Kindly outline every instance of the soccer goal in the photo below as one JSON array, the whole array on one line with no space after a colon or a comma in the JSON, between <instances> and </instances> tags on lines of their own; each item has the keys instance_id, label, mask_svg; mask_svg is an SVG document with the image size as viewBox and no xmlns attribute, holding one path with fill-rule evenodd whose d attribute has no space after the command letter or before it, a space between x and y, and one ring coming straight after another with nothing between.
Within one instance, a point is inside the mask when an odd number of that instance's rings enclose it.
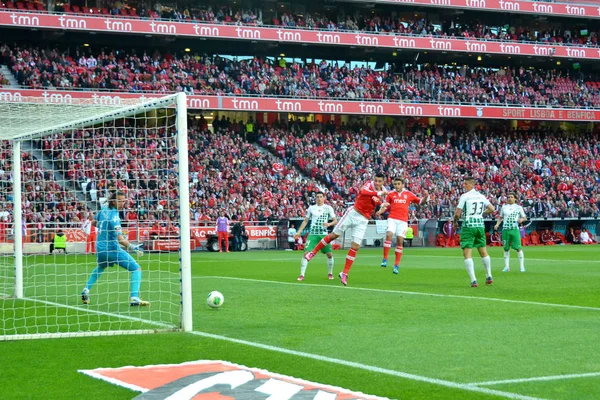
<instances>
[{"instance_id":1,"label":"soccer goal","mask_svg":"<svg viewBox=\"0 0 600 400\"><path fill-rule=\"evenodd\" d=\"M70 99L69 104L51 104L44 98L20 98L18 102L0 102L0 301L2 312L0 324L0 340L149 333L162 330L192 330L187 113L185 94L180 93L154 99L121 99L118 105L97 104L97 99Z\"/></svg>"}]
</instances>

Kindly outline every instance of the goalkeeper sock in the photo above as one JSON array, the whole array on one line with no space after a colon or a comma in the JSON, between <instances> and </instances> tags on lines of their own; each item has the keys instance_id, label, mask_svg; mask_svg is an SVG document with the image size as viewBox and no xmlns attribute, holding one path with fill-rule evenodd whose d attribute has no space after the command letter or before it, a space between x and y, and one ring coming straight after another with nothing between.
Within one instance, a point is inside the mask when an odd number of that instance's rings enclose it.
<instances>
[{"instance_id":1,"label":"goalkeeper sock","mask_svg":"<svg viewBox=\"0 0 600 400\"><path fill-rule=\"evenodd\" d=\"M131 297L139 297L139 291L141 283L142 273L141 268L131 272L131 281L130 285Z\"/></svg>"},{"instance_id":2,"label":"goalkeeper sock","mask_svg":"<svg viewBox=\"0 0 600 400\"><path fill-rule=\"evenodd\" d=\"M304 276L308 265L308 261L304 258L302 258L301 263L301 276Z\"/></svg>"},{"instance_id":3,"label":"goalkeeper sock","mask_svg":"<svg viewBox=\"0 0 600 400\"><path fill-rule=\"evenodd\" d=\"M96 282L100 276L104 271L104 268L97 266L92 272L90 276L86 285L86 289L91 290L91 289Z\"/></svg>"},{"instance_id":4,"label":"goalkeeper sock","mask_svg":"<svg viewBox=\"0 0 600 400\"><path fill-rule=\"evenodd\" d=\"M332 257L327 259L328 270L328 274L333 274L334 262L334 258Z\"/></svg>"}]
</instances>

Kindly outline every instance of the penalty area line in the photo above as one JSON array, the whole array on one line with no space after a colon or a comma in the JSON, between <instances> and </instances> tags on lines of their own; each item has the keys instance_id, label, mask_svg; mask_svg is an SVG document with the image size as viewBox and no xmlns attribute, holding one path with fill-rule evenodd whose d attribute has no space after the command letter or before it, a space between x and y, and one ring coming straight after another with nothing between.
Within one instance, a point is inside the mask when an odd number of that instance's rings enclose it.
<instances>
[{"instance_id":1,"label":"penalty area line","mask_svg":"<svg viewBox=\"0 0 600 400\"><path fill-rule=\"evenodd\" d=\"M542 400L542 399L509 392L479 387L469 384L463 384L450 381L422 376L383 368L340 359L273 346L209 333L197 331L192 331L191 334L202 337L230 342L280 353L311 359L358 369L416 381L448 387L450 388L493 395L516 400Z\"/></svg>"}]
</instances>

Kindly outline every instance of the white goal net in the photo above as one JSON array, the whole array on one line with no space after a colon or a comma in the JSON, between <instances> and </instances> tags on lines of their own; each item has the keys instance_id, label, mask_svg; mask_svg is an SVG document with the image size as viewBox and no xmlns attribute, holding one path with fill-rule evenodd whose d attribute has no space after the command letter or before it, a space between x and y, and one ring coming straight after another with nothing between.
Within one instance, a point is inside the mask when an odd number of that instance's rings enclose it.
<instances>
[{"instance_id":1,"label":"white goal net","mask_svg":"<svg viewBox=\"0 0 600 400\"><path fill-rule=\"evenodd\" d=\"M187 121L186 99L184 93L155 99L123 101L119 106L102 106L87 100L75 100L69 105L46 104L43 99L24 98L18 103L0 103L0 254L0 341L26 338L141 333L168 330L191 330L191 295Z\"/></svg>"}]
</instances>

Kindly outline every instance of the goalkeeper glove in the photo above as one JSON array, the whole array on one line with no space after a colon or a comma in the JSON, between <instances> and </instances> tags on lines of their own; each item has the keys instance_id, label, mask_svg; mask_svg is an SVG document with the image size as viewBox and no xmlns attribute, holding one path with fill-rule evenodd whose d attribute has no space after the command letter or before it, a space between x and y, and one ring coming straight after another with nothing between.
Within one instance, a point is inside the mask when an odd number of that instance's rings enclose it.
<instances>
[{"instance_id":1,"label":"goalkeeper glove","mask_svg":"<svg viewBox=\"0 0 600 400\"><path fill-rule=\"evenodd\" d=\"M135 254L139 257L143 256L144 253L142 248L143 246L143 244L136 245L130 244L128 248L129 251L131 252L135 252Z\"/></svg>"}]
</instances>

